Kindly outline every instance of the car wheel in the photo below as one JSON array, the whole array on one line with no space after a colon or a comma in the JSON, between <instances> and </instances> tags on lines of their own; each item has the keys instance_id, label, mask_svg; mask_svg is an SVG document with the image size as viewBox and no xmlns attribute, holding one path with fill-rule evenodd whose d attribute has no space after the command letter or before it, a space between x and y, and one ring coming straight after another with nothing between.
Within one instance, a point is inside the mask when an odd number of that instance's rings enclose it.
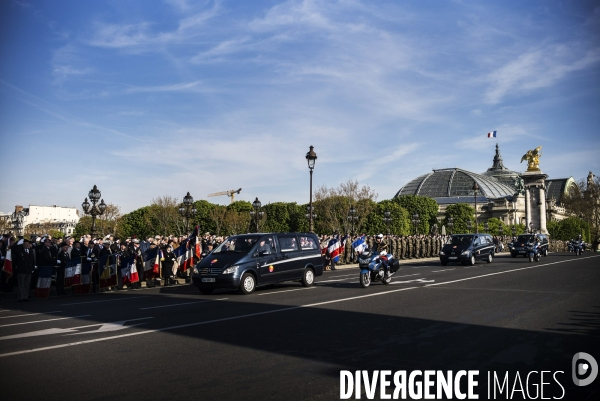
<instances>
[{"instance_id":1,"label":"car wheel","mask_svg":"<svg viewBox=\"0 0 600 401\"><path fill-rule=\"evenodd\" d=\"M314 283L314 273L312 269L308 268L304 270L303 276L301 282L303 286L307 287L313 285Z\"/></svg>"},{"instance_id":2,"label":"car wheel","mask_svg":"<svg viewBox=\"0 0 600 401\"><path fill-rule=\"evenodd\" d=\"M370 272L366 272L368 273L361 273L360 276L360 283L363 288L367 288L371 283L371 277Z\"/></svg>"},{"instance_id":3,"label":"car wheel","mask_svg":"<svg viewBox=\"0 0 600 401\"><path fill-rule=\"evenodd\" d=\"M251 293L255 290L256 284L256 280L254 276L250 273L246 273L242 276L241 280L240 289L241 290L243 294L247 295Z\"/></svg>"},{"instance_id":4,"label":"car wheel","mask_svg":"<svg viewBox=\"0 0 600 401\"><path fill-rule=\"evenodd\" d=\"M487 263L492 263L493 257L492 253L489 253L487 259Z\"/></svg>"},{"instance_id":5,"label":"car wheel","mask_svg":"<svg viewBox=\"0 0 600 401\"><path fill-rule=\"evenodd\" d=\"M212 293L214 289L212 288L199 288L200 293L205 294L203 295L208 295Z\"/></svg>"},{"instance_id":6,"label":"car wheel","mask_svg":"<svg viewBox=\"0 0 600 401\"><path fill-rule=\"evenodd\" d=\"M472 255L469 261L469 265L471 266L475 265L476 261L475 257L476 256Z\"/></svg>"}]
</instances>

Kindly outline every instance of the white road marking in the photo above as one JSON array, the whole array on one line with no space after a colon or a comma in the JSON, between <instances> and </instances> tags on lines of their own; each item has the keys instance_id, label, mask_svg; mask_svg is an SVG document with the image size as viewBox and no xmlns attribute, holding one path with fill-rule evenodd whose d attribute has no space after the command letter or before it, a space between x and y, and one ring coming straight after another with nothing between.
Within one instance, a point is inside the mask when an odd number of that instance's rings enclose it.
<instances>
[{"instance_id":1,"label":"white road marking","mask_svg":"<svg viewBox=\"0 0 600 401\"><path fill-rule=\"evenodd\" d=\"M428 283L435 282L435 280L425 280L425 278L418 278L420 279L416 279L405 281L395 281L390 284L397 284L414 283Z\"/></svg>"},{"instance_id":2,"label":"white road marking","mask_svg":"<svg viewBox=\"0 0 600 401\"><path fill-rule=\"evenodd\" d=\"M315 282L315 284L325 283L332 282L346 281L355 279L355 277L348 277L348 278L329 280Z\"/></svg>"},{"instance_id":3,"label":"white road marking","mask_svg":"<svg viewBox=\"0 0 600 401\"><path fill-rule=\"evenodd\" d=\"M344 302L359 299L384 295L405 291L433 286L441 285L499 274L507 273L562 263L590 258L597 257L597 256L586 257L537 265L500 272L493 273L475 277L438 283L415 287L410 287L358 296L316 303L312 304L302 305L267 311L218 319L156 329L130 333L107 337L70 343L25 350L1 354L0 357L6 357L62 348L122 338L184 328L192 327L202 325L222 322L269 314L319 306L334 303Z\"/></svg>"},{"instance_id":4,"label":"white road marking","mask_svg":"<svg viewBox=\"0 0 600 401\"><path fill-rule=\"evenodd\" d=\"M133 319L110 323L100 323L69 328L62 329L60 328L53 328L18 334L0 337L0 340L5 340L41 336L47 335L62 334L72 335L75 334L84 334L106 332L120 330L140 325L140 324L124 326L124 323L128 321L134 321L154 318L152 317ZM98 330L79 333L72 333L80 329L93 327L96 326L101 326Z\"/></svg>"},{"instance_id":5,"label":"white road marking","mask_svg":"<svg viewBox=\"0 0 600 401\"><path fill-rule=\"evenodd\" d=\"M259 296L275 294L289 292L295 291L313 289L318 287L311 286L313 287L301 288L286 290L278 291L266 293L256 294Z\"/></svg>"},{"instance_id":6,"label":"white road marking","mask_svg":"<svg viewBox=\"0 0 600 401\"><path fill-rule=\"evenodd\" d=\"M37 321L18 323L17 323L2 325L0 327L6 327L20 325L31 324L47 322L52 321L65 320L83 317L87 317L92 315L82 315L78 316L68 317L61 318L49 319Z\"/></svg>"},{"instance_id":7,"label":"white road marking","mask_svg":"<svg viewBox=\"0 0 600 401\"><path fill-rule=\"evenodd\" d=\"M405 275L399 276L394 276L397 277L406 277L418 275L423 274L421 273L416 273L414 274Z\"/></svg>"},{"instance_id":8,"label":"white road marking","mask_svg":"<svg viewBox=\"0 0 600 401\"><path fill-rule=\"evenodd\" d=\"M0 319L13 318L21 317L38 315L42 314L57 313L62 313L62 311L49 311L51 312L35 313L19 315L9 316L0 317Z\"/></svg>"},{"instance_id":9,"label":"white road marking","mask_svg":"<svg viewBox=\"0 0 600 401\"><path fill-rule=\"evenodd\" d=\"M198 301L182 303L173 304L156 306L151 307L139 308L141 310L155 309L160 308L177 306L194 304L203 303L214 301L216 301L225 300L229 298L224 298L220 299L213 299Z\"/></svg>"},{"instance_id":10,"label":"white road marking","mask_svg":"<svg viewBox=\"0 0 600 401\"><path fill-rule=\"evenodd\" d=\"M128 297L113 299L107 300L93 301L89 301L74 303L65 304L61 304L61 306L66 306L77 305L95 303L108 302L120 300L124 300L137 299L151 297L149 296L134 296L136 297L131 296L133 297Z\"/></svg>"},{"instance_id":11,"label":"white road marking","mask_svg":"<svg viewBox=\"0 0 600 401\"><path fill-rule=\"evenodd\" d=\"M455 270L455 268L449 268L451 269L447 269L432 271L433 272L440 272L452 270Z\"/></svg>"}]
</instances>

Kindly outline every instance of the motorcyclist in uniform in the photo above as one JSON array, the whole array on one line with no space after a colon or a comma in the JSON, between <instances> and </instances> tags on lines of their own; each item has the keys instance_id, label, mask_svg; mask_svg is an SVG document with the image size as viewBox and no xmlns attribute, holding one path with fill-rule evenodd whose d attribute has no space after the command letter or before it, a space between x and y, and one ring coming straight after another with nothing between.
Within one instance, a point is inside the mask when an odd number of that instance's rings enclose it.
<instances>
[{"instance_id":1,"label":"motorcyclist in uniform","mask_svg":"<svg viewBox=\"0 0 600 401\"><path fill-rule=\"evenodd\" d=\"M376 237L375 242L373 245L373 253L375 254L380 253L383 251L385 251L387 255L387 244L383 242L383 234L378 234Z\"/></svg>"}]
</instances>

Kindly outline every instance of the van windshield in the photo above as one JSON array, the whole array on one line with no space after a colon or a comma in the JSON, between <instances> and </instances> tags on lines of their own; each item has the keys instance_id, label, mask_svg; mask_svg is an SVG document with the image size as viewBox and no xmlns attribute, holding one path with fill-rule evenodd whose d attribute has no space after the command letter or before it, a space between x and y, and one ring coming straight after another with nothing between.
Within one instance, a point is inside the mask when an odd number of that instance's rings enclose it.
<instances>
[{"instance_id":1,"label":"van windshield","mask_svg":"<svg viewBox=\"0 0 600 401\"><path fill-rule=\"evenodd\" d=\"M446 244L459 245L470 245L473 239L473 235L453 235L448 240Z\"/></svg>"},{"instance_id":2,"label":"van windshield","mask_svg":"<svg viewBox=\"0 0 600 401\"><path fill-rule=\"evenodd\" d=\"M213 254L226 253L235 253L248 254L254 246L259 238L259 236L233 236L228 238L222 243L212 252Z\"/></svg>"},{"instance_id":3,"label":"van windshield","mask_svg":"<svg viewBox=\"0 0 600 401\"><path fill-rule=\"evenodd\" d=\"M521 235L517 238L517 242L525 243L526 242L530 242L534 241L534 236L532 235Z\"/></svg>"}]
</instances>

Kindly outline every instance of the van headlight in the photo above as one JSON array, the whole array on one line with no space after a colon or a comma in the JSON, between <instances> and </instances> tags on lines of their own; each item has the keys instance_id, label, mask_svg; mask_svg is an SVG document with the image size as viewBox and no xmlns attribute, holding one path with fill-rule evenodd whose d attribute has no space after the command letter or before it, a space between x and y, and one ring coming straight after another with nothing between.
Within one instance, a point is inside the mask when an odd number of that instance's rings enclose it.
<instances>
[{"instance_id":1,"label":"van headlight","mask_svg":"<svg viewBox=\"0 0 600 401\"><path fill-rule=\"evenodd\" d=\"M445 252L443 251L441 251L439 255L445 255Z\"/></svg>"},{"instance_id":2,"label":"van headlight","mask_svg":"<svg viewBox=\"0 0 600 401\"><path fill-rule=\"evenodd\" d=\"M462 252L461 255L463 255L468 256L470 252L469 250L466 250Z\"/></svg>"},{"instance_id":3,"label":"van headlight","mask_svg":"<svg viewBox=\"0 0 600 401\"><path fill-rule=\"evenodd\" d=\"M197 268L198 267L193 267L193 272L194 274L198 274L199 272Z\"/></svg>"},{"instance_id":4,"label":"van headlight","mask_svg":"<svg viewBox=\"0 0 600 401\"><path fill-rule=\"evenodd\" d=\"M222 274L235 274L238 270L239 266L233 266L229 267L224 270L223 270Z\"/></svg>"}]
</instances>

